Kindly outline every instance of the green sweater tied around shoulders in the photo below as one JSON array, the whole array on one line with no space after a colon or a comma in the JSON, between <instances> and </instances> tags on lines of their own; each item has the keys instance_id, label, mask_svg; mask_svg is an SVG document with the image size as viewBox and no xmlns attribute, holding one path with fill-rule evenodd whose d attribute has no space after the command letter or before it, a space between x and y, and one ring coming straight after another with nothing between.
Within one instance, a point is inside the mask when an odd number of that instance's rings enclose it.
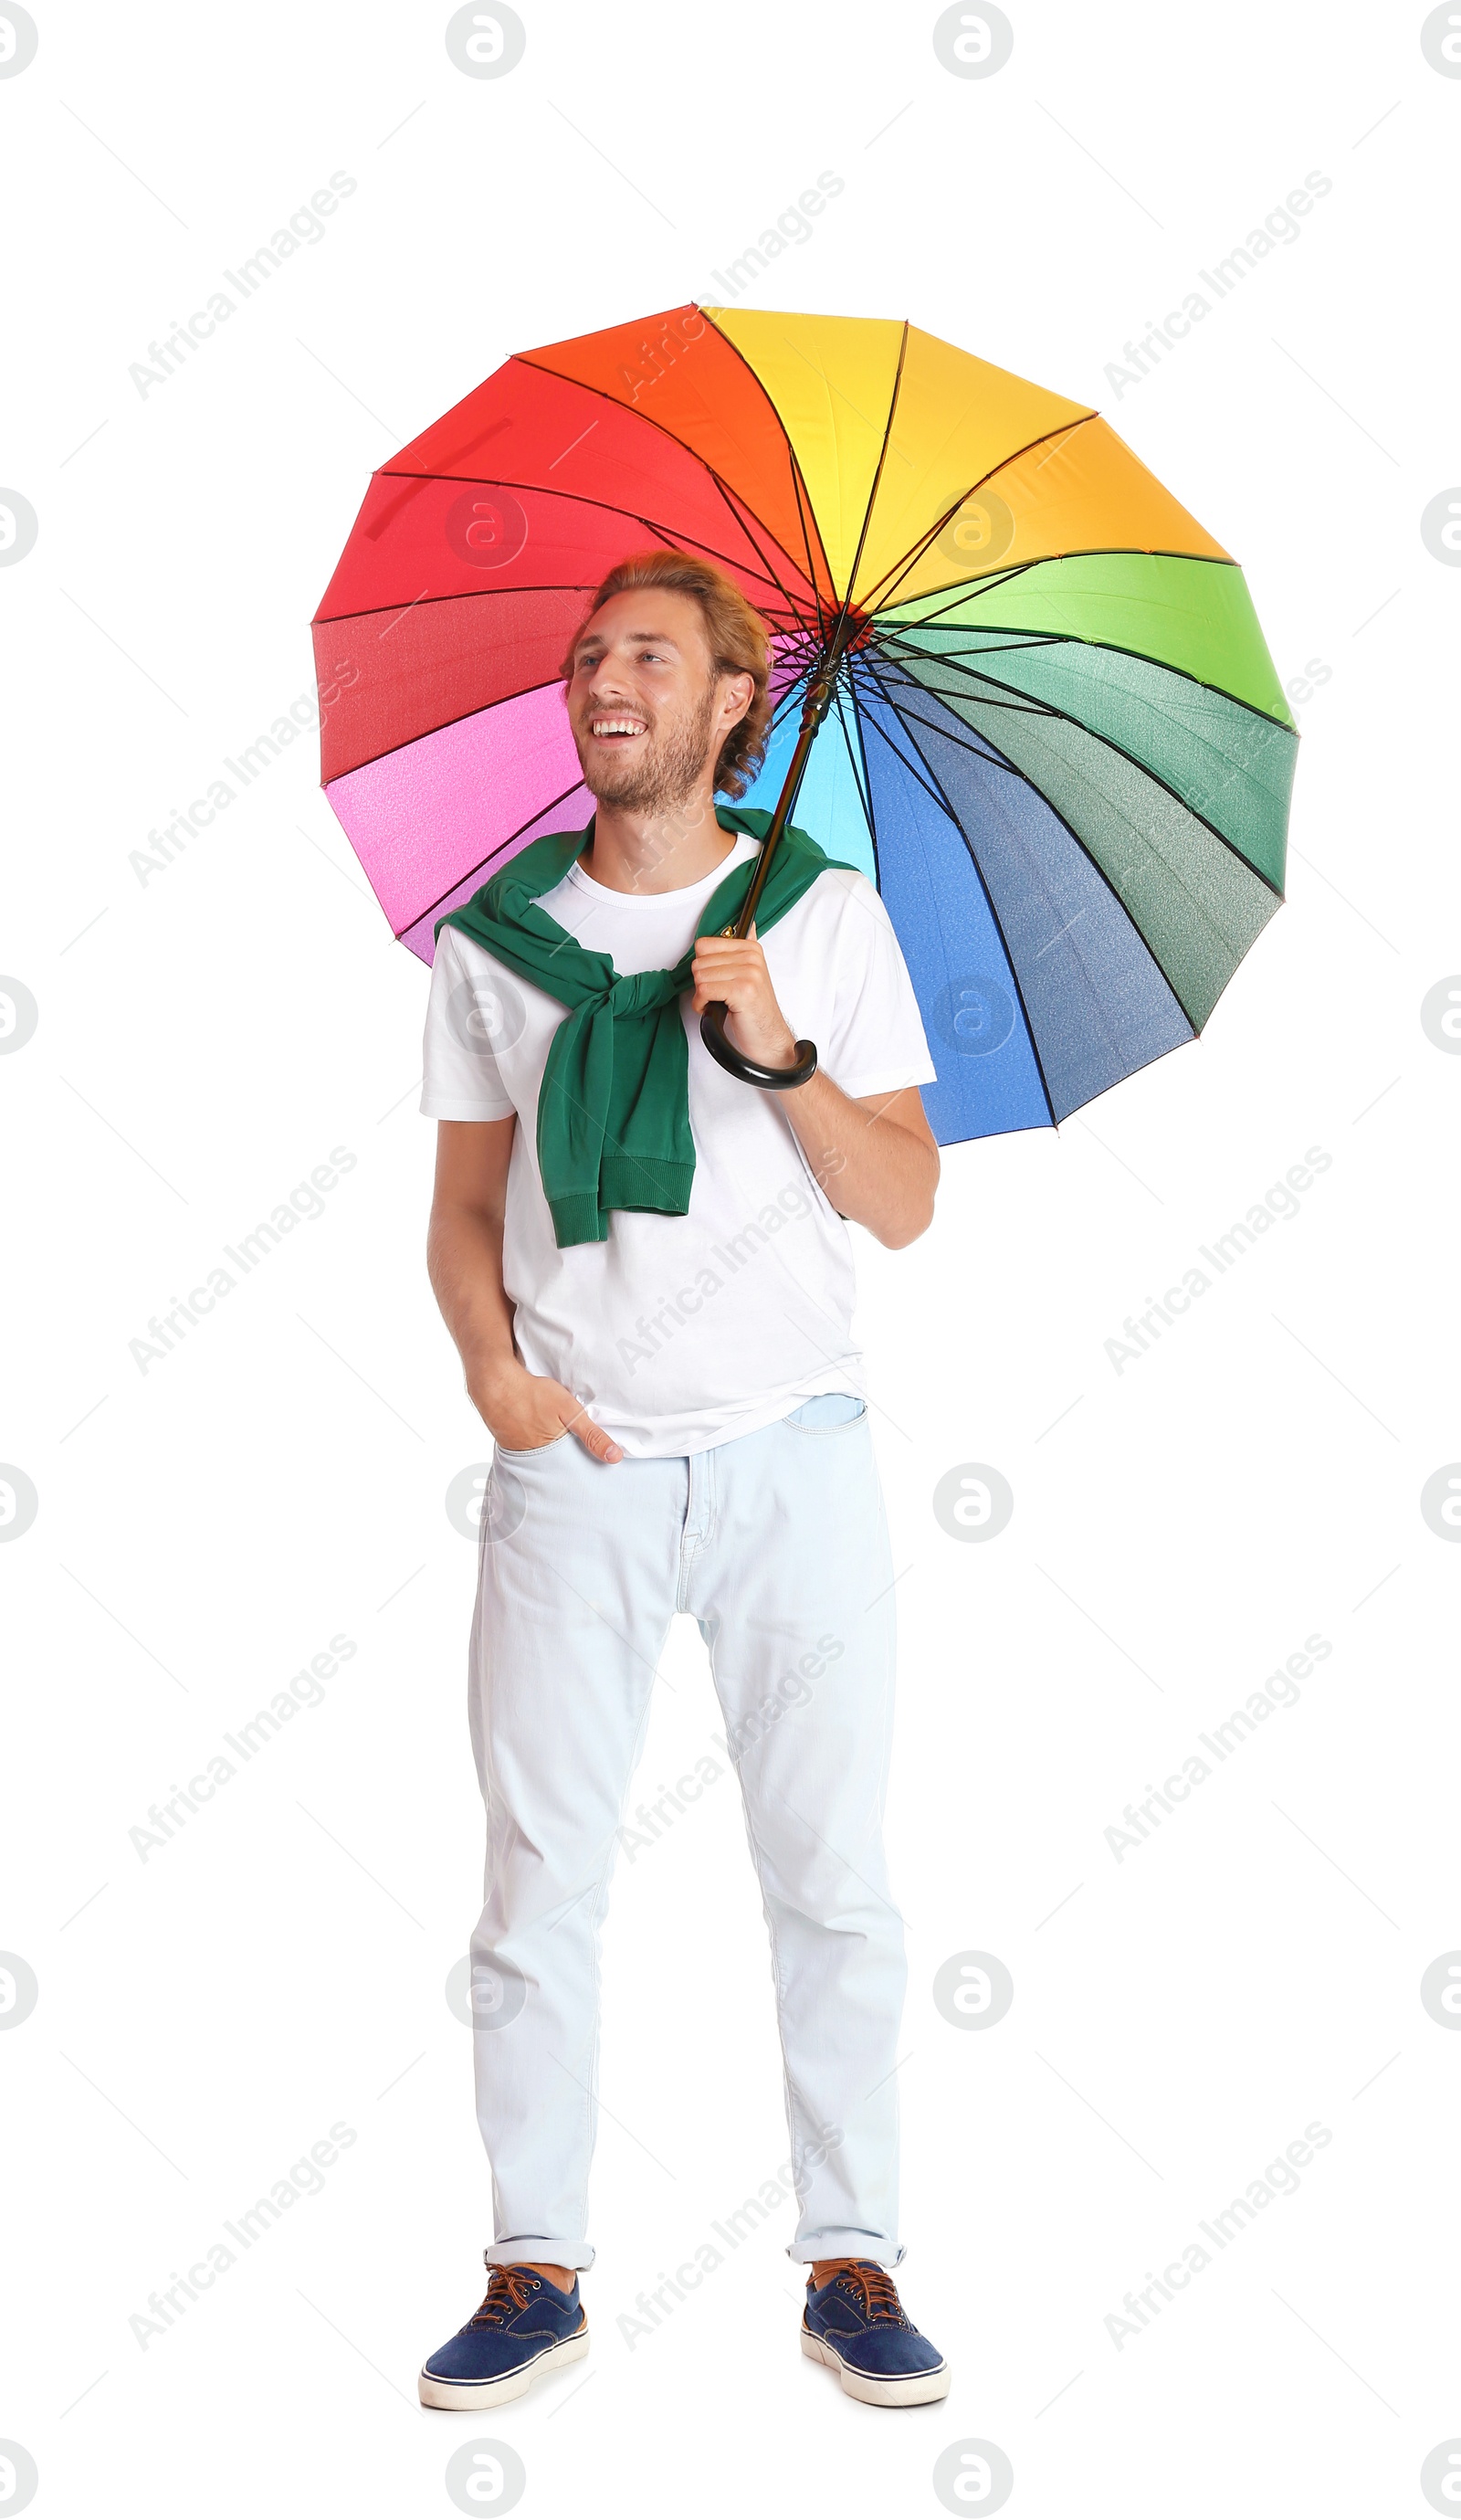
<instances>
[{"instance_id":1,"label":"green sweater tied around shoulders","mask_svg":"<svg viewBox=\"0 0 1461 2520\"><path fill-rule=\"evenodd\" d=\"M551 1042L538 1102L536 1150L558 1247L606 1240L611 1209L686 1214L697 1158L687 1111L688 1045L679 1001L691 979L692 946L673 968L620 976L608 955L585 949L537 905L593 843L594 820L583 831L547 834L530 843L469 900L434 923L455 925L510 970L569 1008ZM829 868L838 867L803 830L785 827L756 910L757 935L764 935ZM698 923L695 939L721 931L739 915L758 860L738 864L710 896ZM720 828L763 840L772 818L766 811L715 805Z\"/></svg>"}]
</instances>

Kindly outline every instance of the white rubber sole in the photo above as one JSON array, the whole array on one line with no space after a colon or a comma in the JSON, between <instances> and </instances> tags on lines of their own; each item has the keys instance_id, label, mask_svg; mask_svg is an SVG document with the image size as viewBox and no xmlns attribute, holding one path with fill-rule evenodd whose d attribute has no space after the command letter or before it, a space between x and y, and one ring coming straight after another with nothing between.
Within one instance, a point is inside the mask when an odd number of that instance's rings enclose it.
<instances>
[{"instance_id":1,"label":"white rubber sole","mask_svg":"<svg viewBox=\"0 0 1461 2520\"><path fill-rule=\"evenodd\" d=\"M589 2351L588 2322L563 2342L546 2350L519 2370L497 2379L476 2382L456 2381L432 2376L423 2367L419 2376L419 2398L423 2407L467 2412L523 2396L541 2374L583 2358Z\"/></svg>"},{"instance_id":2,"label":"white rubber sole","mask_svg":"<svg viewBox=\"0 0 1461 2520\"><path fill-rule=\"evenodd\" d=\"M942 2400L949 2392L952 2377L947 2362L941 2362L934 2370L886 2380L874 2380L844 2362L833 2346L819 2339L804 2325L801 2330L802 2351L808 2358L820 2362L838 2373L844 2392L864 2403L887 2406L910 2406Z\"/></svg>"}]
</instances>

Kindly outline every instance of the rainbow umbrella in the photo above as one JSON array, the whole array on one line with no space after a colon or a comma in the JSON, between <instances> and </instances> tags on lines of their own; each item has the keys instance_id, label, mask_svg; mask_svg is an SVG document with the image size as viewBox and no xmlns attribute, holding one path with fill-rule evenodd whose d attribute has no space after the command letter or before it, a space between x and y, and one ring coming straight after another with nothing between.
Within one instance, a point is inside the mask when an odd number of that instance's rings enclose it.
<instances>
[{"instance_id":1,"label":"rainbow umbrella","mask_svg":"<svg viewBox=\"0 0 1461 2520\"><path fill-rule=\"evenodd\" d=\"M913 978L939 1077L923 1098L941 1143L1054 1123L1200 1030L1239 962L1281 901L1296 731L1239 567L1094 412L903 323L691 305L516 355L376 472L315 621L325 789L398 937L429 963L435 924L532 838L590 819L561 696L560 661L597 584L629 552L664 544L708 557L742 588L774 632L774 736L746 807L770 809L762 865L790 810L830 855L860 865L880 888Z\"/></svg>"}]
</instances>

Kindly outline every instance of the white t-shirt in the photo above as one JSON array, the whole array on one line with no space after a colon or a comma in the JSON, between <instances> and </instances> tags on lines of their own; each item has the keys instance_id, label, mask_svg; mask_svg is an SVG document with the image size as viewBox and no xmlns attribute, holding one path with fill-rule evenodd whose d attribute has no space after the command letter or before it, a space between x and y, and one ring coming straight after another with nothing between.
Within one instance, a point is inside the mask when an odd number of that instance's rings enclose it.
<instances>
[{"instance_id":1,"label":"white t-shirt","mask_svg":"<svg viewBox=\"0 0 1461 2520\"><path fill-rule=\"evenodd\" d=\"M857 1386L860 1361L851 1330L856 1282L848 1229L817 1183L777 1097L732 1079L705 1052L687 989L680 1001L688 1042L688 1110L697 1162L686 1215L611 1211L606 1241L557 1248L535 1151L538 1098L550 1042L567 1008L509 970L456 926L442 926L425 1016L422 1113L441 1120L490 1121L517 1114L505 1205L504 1282L524 1365L566 1385L631 1458L697 1452L789 1415L801 1399ZM848 1095L859 1098L930 1082L935 1076L908 973L877 890L862 874L828 869L762 940L775 996L795 1034L818 1043L820 1068ZM623 893L598 885L576 865L537 905L587 948L609 955L619 975L673 967L689 947L709 895L758 845L746 833L701 882L663 893Z\"/></svg>"}]
</instances>

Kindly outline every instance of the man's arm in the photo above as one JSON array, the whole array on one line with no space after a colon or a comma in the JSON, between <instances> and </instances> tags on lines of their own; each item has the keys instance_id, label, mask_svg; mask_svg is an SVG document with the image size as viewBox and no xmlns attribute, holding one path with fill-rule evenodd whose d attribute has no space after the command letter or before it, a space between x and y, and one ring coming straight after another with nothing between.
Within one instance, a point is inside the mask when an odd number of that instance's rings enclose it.
<instances>
[{"instance_id":1,"label":"man's arm","mask_svg":"<svg viewBox=\"0 0 1461 2520\"><path fill-rule=\"evenodd\" d=\"M900 1249L918 1238L931 1223L940 1168L939 1152L915 1086L872 1098L850 1098L819 1069L807 1085L778 1097L819 1183L839 1213L863 1225L887 1246ZM753 931L746 940L717 936L698 939L693 964L695 1013L717 1000L727 1004L735 1046L763 1064L788 1066L795 1061L795 1038L775 1000L762 948Z\"/></svg>"},{"instance_id":2,"label":"man's arm","mask_svg":"<svg viewBox=\"0 0 1461 2520\"><path fill-rule=\"evenodd\" d=\"M613 1464L624 1455L561 1383L529 1373L513 1344L513 1313L503 1284L503 1243L507 1184L516 1115L499 1120L479 1122L439 1121L434 1193L427 1238L427 1270L440 1309L463 1362L466 1391L497 1442L512 1450L537 1449L569 1429L597 1460Z\"/></svg>"}]
</instances>

